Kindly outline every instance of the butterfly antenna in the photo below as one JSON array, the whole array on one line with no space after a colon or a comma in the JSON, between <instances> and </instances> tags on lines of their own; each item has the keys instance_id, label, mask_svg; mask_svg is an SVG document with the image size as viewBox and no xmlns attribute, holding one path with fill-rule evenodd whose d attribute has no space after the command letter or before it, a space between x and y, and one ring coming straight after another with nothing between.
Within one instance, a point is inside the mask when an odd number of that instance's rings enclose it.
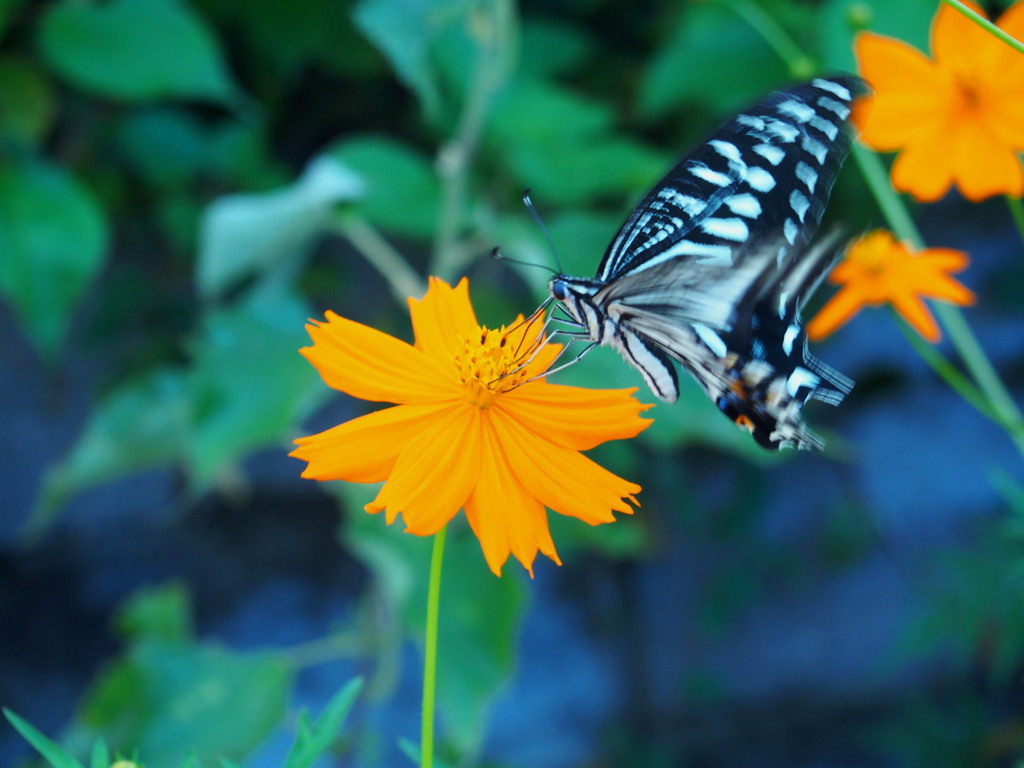
<instances>
[{"instance_id":1,"label":"butterfly antenna","mask_svg":"<svg viewBox=\"0 0 1024 768\"><path fill-rule=\"evenodd\" d=\"M564 273L560 258L557 249L548 229L532 202L530 195L531 190L528 189L523 192L522 199L524 204L541 230L548 244L558 268L558 274Z\"/></svg>"},{"instance_id":2,"label":"butterfly antenna","mask_svg":"<svg viewBox=\"0 0 1024 768\"><path fill-rule=\"evenodd\" d=\"M556 270L552 269L550 266L509 257L500 252L500 247L495 247L491 252L491 258L497 261L504 261L530 267L538 267L547 270L553 274L557 274Z\"/></svg>"}]
</instances>

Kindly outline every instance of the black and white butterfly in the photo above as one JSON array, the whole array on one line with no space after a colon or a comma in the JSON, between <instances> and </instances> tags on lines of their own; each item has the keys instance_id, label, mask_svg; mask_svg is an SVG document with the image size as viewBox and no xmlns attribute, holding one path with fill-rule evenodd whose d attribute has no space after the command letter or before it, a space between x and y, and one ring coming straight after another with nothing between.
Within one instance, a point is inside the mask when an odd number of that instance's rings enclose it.
<instances>
[{"instance_id":1,"label":"black and white butterfly","mask_svg":"<svg viewBox=\"0 0 1024 768\"><path fill-rule=\"evenodd\" d=\"M549 290L581 337L616 349L642 374L655 396L673 403L679 396L678 380L670 359L675 359L693 375L719 409L767 448L821 449L824 443L804 426L799 409L811 398L837 405L852 388L854 382L810 355L799 311L836 260L834 242L810 246L840 168L849 151L848 119L853 98L865 89L858 77L825 77L773 94L729 121L673 169L647 195L612 240L594 279L557 275L549 282Z\"/></svg>"}]
</instances>

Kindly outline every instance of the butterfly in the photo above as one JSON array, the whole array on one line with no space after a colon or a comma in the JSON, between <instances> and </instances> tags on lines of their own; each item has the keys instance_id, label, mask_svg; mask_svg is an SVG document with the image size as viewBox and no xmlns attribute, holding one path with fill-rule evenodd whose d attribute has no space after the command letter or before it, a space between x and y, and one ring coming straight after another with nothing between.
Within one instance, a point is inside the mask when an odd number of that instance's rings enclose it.
<instances>
[{"instance_id":1,"label":"butterfly","mask_svg":"<svg viewBox=\"0 0 1024 768\"><path fill-rule=\"evenodd\" d=\"M822 449L824 442L804 426L800 410L811 398L836 406L851 390L854 382L809 353L799 310L832 267L838 250L833 236L812 247L811 242L850 144L848 121L853 99L865 90L864 82L853 76L823 77L773 94L731 119L669 172L644 198L612 239L593 279L557 274L549 282L550 293L577 337L615 349L641 373L654 395L667 403L678 400L679 386L672 359L692 374L719 409L765 448Z\"/></svg>"}]
</instances>

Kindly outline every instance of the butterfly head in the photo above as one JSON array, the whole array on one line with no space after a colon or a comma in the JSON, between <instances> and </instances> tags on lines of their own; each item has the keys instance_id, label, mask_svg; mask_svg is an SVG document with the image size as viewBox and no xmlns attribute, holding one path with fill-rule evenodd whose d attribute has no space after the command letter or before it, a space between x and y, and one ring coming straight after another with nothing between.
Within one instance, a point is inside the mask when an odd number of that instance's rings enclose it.
<instances>
[{"instance_id":1,"label":"butterfly head","mask_svg":"<svg viewBox=\"0 0 1024 768\"><path fill-rule=\"evenodd\" d=\"M595 279L572 277L562 274L557 274L549 282L549 292L565 315L562 319L570 324L586 330L592 339L597 340L600 334L601 316L594 308L593 297L603 284Z\"/></svg>"}]
</instances>

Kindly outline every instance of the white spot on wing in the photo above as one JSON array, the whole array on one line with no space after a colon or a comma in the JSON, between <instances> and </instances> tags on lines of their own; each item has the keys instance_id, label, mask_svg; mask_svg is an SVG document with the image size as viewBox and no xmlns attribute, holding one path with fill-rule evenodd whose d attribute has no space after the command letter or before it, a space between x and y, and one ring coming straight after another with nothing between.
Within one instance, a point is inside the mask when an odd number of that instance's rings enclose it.
<instances>
[{"instance_id":1,"label":"white spot on wing","mask_svg":"<svg viewBox=\"0 0 1024 768\"><path fill-rule=\"evenodd\" d=\"M788 392L791 397L795 397L802 387L806 387L812 389L816 388L820 382L820 378L809 370L798 366L794 370L786 382L786 387Z\"/></svg>"},{"instance_id":2,"label":"white spot on wing","mask_svg":"<svg viewBox=\"0 0 1024 768\"><path fill-rule=\"evenodd\" d=\"M809 126L817 130L823 134L831 141L835 140L838 134L838 127L830 121L824 118L819 115L815 115L809 122Z\"/></svg>"},{"instance_id":3,"label":"white spot on wing","mask_svg":"<svg viewBox=\"0 0 1024 768\"><path fill-rule=\"evenodd\" d=\"M698 163L694 163L687 168L691 174L709 183L719 187L724 187L730 184L732 180L728 175L711 169L705 165Z\"/></svg>"},{"instance_id":4,"label":"white spot on wing","mask_svg":"<svg viewBox=\"0 0 1024 768\"><path fill-rule=\"evenodd\" d=\"M759 192L766 193L772 190L776 184L774 177L766 170L757 166L753 166L748 169L746 180L750 187Z\"/></svg>"},{"instance_id":5,"label":"white spot on wing","mask_svg":"<svg viewBox=\"0 0 1024 768\"><path fill-rule=\"evenodd\" d=\"M819 164L824 162L827 154L827 149L824 144L809 136L805 136L802 140L801 144L802 148L814 157Z\"/></svg>"},{"instance_id":6,"label":"white spot on wing","mask_svg":"<svg viewBox=\"0 0 1024 768\"><path fill-rule=\"evenodd\" d=\"M783 228L784 236L790 245L794 245L799 231L797 224L792 219L787 218L784 223Z\"/></svg>"},{"instance_id":7,"label":"white spot on wing","mask_svg":"<svg viewBox=\"0 0 1024 768\"><path fill-rule=\"evenodd\" d=\"M717 333L707 326L696 322L692 327L698 336L717 357L722 358L726 357L729 352L725 343Z\"/></svg>"},{"instance_id":8,"label":"white spot on wing","mask_svg":"<svg viewBox=\"0 0 1024 768\"><path fill-rule=\"evenodd\" d=\"M815 115L815 110L806 104L791 99L783 102L777 105L776 110L781 114L791 117L800 123L808 123Z\"/></svg>"},{"instance_id":9,"label":"white spot on wing","mask_svg":"<svg viewBox=\"0 0 1024 768\"><path fill-rule=\"evenodd\" d=\"M799 333L799 327L795 324L790 324L786 330L783 338L782 345L784 353L788 356L792 356L794 343ZM780 318L784 316L784 307L780 305ZM805 370L800 367L795 370Z\"/></svg>"},{"instance_id":10,"label":"white spot on wing","mask_svg":"<svg viewBox=\"0 0 1024 768\"><path fill-rule=\"evenodd\" d=\"M742 163L741 155L738 148L732 143L721 140L712 140L707 143L719 154L732 162L738 163Z\"/></svg>"},{"instance_id":11,"label":"white spot on wing","mask_svg":"<svg viewBox=\"0 0 1024 768\"><path fill-rule=\"evenodd\" d=\"M710 218L701 223L701 228L706 234L737 242L745 241L749 235L749 231L746 224L742 219L736 218Z\"/></svg>"},{"instance_id":12,"label":"white spot on wing","mask_svg":"<svg viewBox=\"0 0 1024 768\"><path fill-rule=\"evenodd\" d=\"M852 99L852 94L847 88L835 82L821 78L817 78L812 81L812 85L818 88L829 92L837 96L844 101L848 101Z\"/></svg>"},{"instance_id":13,"label":"white spot on wing","mask_svg":"<svg viewBox=\"0 0 1024 768\"><path fill-rule=\"evenodd\" d=\"M732 213L751 219L755 219L761 215L762 211L761 205L755 197L749 193L734 195L726 199L724 203Z\"/></svg>"},{"instance_id":14,"label":"white spot on wing","mask_svg":"<svg viewBox=\"0 0 1024 768\"><path fill-rule=\"evenodd\" d=\"M817 99L817 104L823 109L836 114L839 119L844 120L850 115L850 108L838 101L826 96L822 96Z\"/></svg>"},{"instance_id":15,"label":"white spot on wing","mask_svg":"<svg viewBox=\"0 0 1024 768\"><path fill-rule=\"evenodd\" d=\"M818 179L818 173L806 163L801 160L796 164L795 173L797 178L805 184L810 192L813 193Z\"/></svg>"},{"instance_id":16,"label":"white spot on wing","mask_svg":"<svg viewBox=\"0 0 1024 768\"><path fill-rule=\"evenodd\" d=\"M695 216L704 210L706 206L706 201L682 194L675 189L670 187L666 187L658 192L658 197L681 210L689 216Z\"/></svg>"},{"instance_id":17,"label":"white spot on wing","mask_svg":"<svg viewBox=\"0 0 1024 768\"><path fill-rule=\"evenodd\" d=\"M754 152L767 160L771 165L776 166L781 162L785 155L784 150L776 145L768 144L758 144L753 147Z\"/></svg>"},{"instance_id":18,"label":"white spot on wing","mask_svg":"<svg viewBox=\"0 0 1024 768\"><path fill-rule=\"evenodd\" d=\"M808 199L801 191L793 189L789 199L790 205L799 218L803 223L810 204Z\"/></svg>"},{"instance_id":19,"label":"white spot on wing","mask_svg":"<svg viewBox=\"0 0 1024 768\"><path fill-rule=\"evenodd\" d=\"M674 257L688 255L716 261L724 260L724 264L728 265L732 263L732 250L729 246L704 244L684 239L667 249L655 259L647 262L643 267L652 266L654 262L658 263Z\"/></svg>"}]
</instances>

